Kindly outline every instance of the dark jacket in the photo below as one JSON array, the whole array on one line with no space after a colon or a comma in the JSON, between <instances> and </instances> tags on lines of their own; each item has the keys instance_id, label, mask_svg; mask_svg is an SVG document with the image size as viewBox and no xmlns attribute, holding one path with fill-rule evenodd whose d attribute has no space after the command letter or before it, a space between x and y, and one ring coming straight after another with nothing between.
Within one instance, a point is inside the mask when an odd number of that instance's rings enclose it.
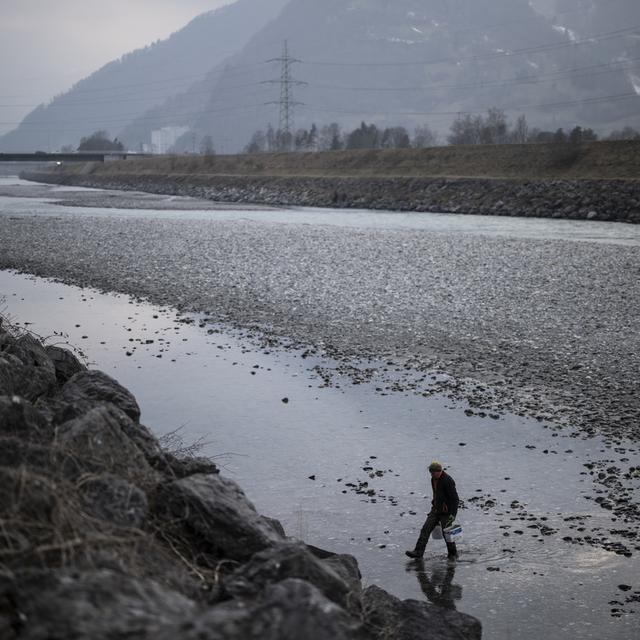
<instances>
[{"instance_id":1,"label":"dark jacket","mask_svg":"<svg viewBox=\"0 0 640 640\"><path fill-rule=\"evenodd\" d=\"M432 489L434 497L432 501L433 509L439 514L444 514L456 517L459 503L459 498L456 489L455 480L443 471L439 479L431 478Z\"/></svg>"}]
</instances>

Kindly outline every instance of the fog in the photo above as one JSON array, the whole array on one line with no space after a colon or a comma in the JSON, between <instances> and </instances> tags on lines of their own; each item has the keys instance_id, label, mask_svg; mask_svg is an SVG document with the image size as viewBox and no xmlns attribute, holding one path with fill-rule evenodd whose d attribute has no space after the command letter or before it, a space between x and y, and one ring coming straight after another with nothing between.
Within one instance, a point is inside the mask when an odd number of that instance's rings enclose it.
<instances>
[{"instance_id":1,"label":"fog","mask_svg":"<svg viewBox=\"0 0 640 640\"><path fill-rule=\"evenodd\" d=\"M227 4L231 0L112 0L105 2L98 0L65 0L59 3L48 0L1 0L0 5L0 56L3 62L0 66L0 134L13 129L19 121L37 105L68 89L76 82L110 61L128 52L170 35L199 13Z\"/></svg>"}]
</instances>

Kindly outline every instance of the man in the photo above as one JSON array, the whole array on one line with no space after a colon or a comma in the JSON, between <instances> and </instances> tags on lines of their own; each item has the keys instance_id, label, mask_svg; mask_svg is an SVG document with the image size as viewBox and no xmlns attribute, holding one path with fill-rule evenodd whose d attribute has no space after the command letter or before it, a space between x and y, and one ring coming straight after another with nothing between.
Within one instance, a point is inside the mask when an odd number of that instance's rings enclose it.
<instances>
[{"instance_id":1,"label":"man","mask_svg":"<svg viewBox=\"0 0 640 640\"><path fill-rule=\"evenodd\" d=\"M453 523L457 514L459 499L453 478L444 472L441 462L433 461L429 466L433 494L432 507L422 528L414 550L404 552L411 558L422 558L431 533L438 524L444 529ZM457 551L455 543L447 543L448 557L454 560L457 556Z\"/></svg>"}]
</instances>

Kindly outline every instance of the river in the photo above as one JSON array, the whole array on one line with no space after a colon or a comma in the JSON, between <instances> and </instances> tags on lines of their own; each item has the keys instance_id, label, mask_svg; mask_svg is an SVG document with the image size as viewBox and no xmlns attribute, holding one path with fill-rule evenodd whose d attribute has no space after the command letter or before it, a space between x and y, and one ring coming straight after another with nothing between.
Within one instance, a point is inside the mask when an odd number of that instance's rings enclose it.
<instances>
[{"instance_id":1,"label":"river","mask_svg":"<svg viewBox=\"0 0 640 640\"><path fill-rule=\"evenodd\" d=\"M389 384L389 379L430 378L430 374L402 370L383 373L385 361L350 362L355 368L370 369L371 379L355 385L343 366L319 351L309 356L305 349L264 346L255 332L212 323L205 318L116 293L102 293L12 271L0 271L3 312L50 342L74 344L92 365L115 377L135 394L142 409L142 419L159 437L177 430L186 443L200 440L201 454L214 456L225 474L239 482L260 512L279 519L289 534L318 546L356 556L366 584L379 584L400 598L425 599L475 615L482 621L485 638L526 640L541 637L630 639L637 633L640 589L638 550L623 533L625 518L600 507L596 499L609 496L607 486L598 481L597 471L609 467L640 469L640 452L635 442L585 438L571 428L507 413L491 415L471 411L466 402L435 393L426 397ZM317 225L416 231L452 235L482 235L540 239L561 237L573 241L639 246L640 228L619 224L348 211L225 208L210 210L173 211L165 201L160 209L123 209L51 205L50 201L76 189L53 189L48 197L28 197L40 187L1 177L0 186L19 185L22 197L0 196L0 216L13 218L83 216L170 218ZM441 458L457 483L464 505L459 518L466 532L458 563L448 563L443 541L430 541L423 566L406 560L404 550L412 547L430 501L426 468L430 458ZM637 497L640 477L624 478L621 472L616 480ZM435 385L443 374L434 374Z\"/></svg>"}]
</instances>

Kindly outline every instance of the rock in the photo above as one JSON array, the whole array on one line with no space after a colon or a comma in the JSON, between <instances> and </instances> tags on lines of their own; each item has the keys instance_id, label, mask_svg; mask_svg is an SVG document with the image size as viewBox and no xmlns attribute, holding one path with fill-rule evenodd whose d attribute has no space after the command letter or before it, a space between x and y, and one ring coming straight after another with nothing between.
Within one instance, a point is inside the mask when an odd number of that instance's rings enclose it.
<instances>
[{"instance_id":1,"label":"rock","mask_svg":"<svg viewBox=\"0 0 640 640\"><path fill-rule=\"evenodd\" d=\"M39 396L49 394L56 386L55 368L44 348L35 338L27 334L6 345L2 352L2 357L13 356L21 363L23 367L15 366L19 363L11 359L10 364L14 378L13 390L9 394L0 387L0 392L7 395L18 394L31 401L35 401ZM0 386L5 375L0 374Z\"/></svg>"},{"instance_id":2,"label":"rock","mask_svg":"<svg viewBox=\"0 0 640 640\"><path fill-rule=\"evenodd\" d=\"M351 591L348 584L327 564L314 556L303 543L282 542L252 556L249 562L235 572L224 584L225 590L234 597L244 598L257 596L270 584L274 584L289 578L295 578L311 583L327 598L345 609L349 608ZM351 605L359 599L351 596Z\"/></svg>"},{"instance_id":3,"label":"rock","mask_svg":"<svg viewBox=\"0 0 640 640\"><path fill-rule=\"evenodd\" d=\"M16 468L0 467L0 520L3 524L0 542L3 570L24 569L34 557L26 557L30 550L51 542L55 532L62 533L67 521L60 508L60 499L56 492L62 489L63 483L52 482L50 478L38 474L37 470L27 470L16 461ZM44 557L37 557L35 561L41 566Z\"/></svg>"},{"instance_id":4,"label":"rock","mask_svg":"<svg viewBox=\"0 0 640 640\"><path fill-rule=\"evenodd\" d=\"M41 475L59 477L72 478L81 473L82 467L77 458L49 445L28 442L19 437L5 437L0 439L0 466L9 469L17 469L24 468Z\"/></svg>"},{"instance_id":5,"label":"rock","mask_svg":"<svg viewBox=\"0 0 640 640\"><path fill-rule=\"evenodd\" d=\"M0 350L0 395L7 396L13 396L20 387L19 379L24 379L23 375L24 365L14 356L3 354Z\"/></svg>"},{"instance_id":6,"label":"rock","mask_svg":"<svg viewBox=\"0 0 640 640\"><path fill-rule=\"evenodd\" d=\"M50 439L54 435L43 414L36 410L31 403L17 396L0 396L0 435L5 436L14 435L26 441L37 441Z\"/></svg>"},{"instance_id":7,"label":"rock","mask_svg":"<svg viewBox=\"0 0 640 640\"><path fill-rule=\"evenodd\" d=\"M159 453L147 459L154 468L166 474L179 479L198 474L215 474L220 473L217 465L205 457L190 458L186 457L182 458L168 452L163 452L161 449Z\"/></svg>"},{"instance_id":8,"label":"rock","mask_svg":"<svg viewBox=\"0 0 640 640\"><path fill-rule=\"evenodd\" d=\"M254 507L236 483L217 474L203 475L198 474L180 480L165 482L158 487L153 499L154 508L160 517L171 520L174 524L174 533L199 552L217 559L249 560L250 556L283 539L267 520L257 513Z\"/></svg>"},{"instance_id":9,"label":"rock","mask_svg":"<svg viewBox=\"0 0 640 640\"><path fill-rule=\"evenodd\" d=\"M597 218L598 217L598 213L596 211L592 210L591 211L590 210L586 216L587 221L588 220L593 220Z\"/></svg>"},{"instance_id":10,"label":"rock","mask_svg":"<svg viewBox=\"0 0 640 640\"><path fill-rule=\"evenodd\" d=\"M56 377L59 384L65 384L74 374L87 370L86 368L71 351L57 346L50 345L45 347L45 351L48 356L54 365Z\"/></svg>"},{"instance_id":11,"label":"rock","mask_svg":"<svg viewBox=\"0 0 640 640\"><path fill-rule=\"evenodd\" d=\"M367 588L363 593L363 607L365 624L372 637L381 640L389 638L396 640L415 640L427 638L438 638L438 640L481 640L481 624L477 619L450 609L439 607L429 603L412 600L402 601L374 585Z\"/></svg>"},{"instance_id":12,"label":"rock","mask_svg":"<svg viewBox=\"0 0 640 640\"><path fill-rule=\"evenodd\" d=\"M7 353L0 354L0 395L12 396L17 395L34 402L40 396L47 393L51 389L55 379L55 373L52 378L44 371L37 371L23 363L16 355Z\"/></svg>"},{"instance_id":13,"label":"rock","mask_svg":"<svg viewBox=\"0 0 640 640\"><path fill-rule=\"evenodd\" d=\"M117 476L110 474L103 474L82 483L80 492L85 510L92 516L119 526L135 528L141 528L147 516L148 504L145 493L137 487Z\"/></svg>"},{"instance_id":14,"label":"rock","mask_svg":"<svg viewBox=\"0 0 640 640\"><path fill-rule=\"evenodd\" d=\"M74 455L85 469L100 473L107 472L144 482L148 481L153 477L153 473L142 452L126 435L122 425L130 423L130 419L114 405L107 404L91 409L80 417L63 424L58 428L57 445L68 453Z\"/></svg>"},{"instance_id":15,"label":"rock","mask_svg":"<svg viewBox=\"0 0 640 640\"><path fill-rule=\"evenodd\" d=\"M347 614L341 607L329 600L313 585L298 579L288 579L273 585L268 585L260 597L254 600L232 601L214 606L201 615L185 621L180 625L159 634L154 640L245 640L364 640L361 623Z\"/></svg>"},{"instance_id":16,"label":"rock","mask_svg":"<svg viewBox=\"0 0 640 640\"><path fill-rule=\"evenodd\" d=\"M19 640L65 640L87 638L94 640L112 640L116 638L155 638L161 629L192 617L197 609L194 603L177 592L169 590L150 580L138 578L108 570L85 571L79 572L46 570L30 572L18 577L12 586L4 588L7 600L13 603L13 609L19 613L20 627Z\"/></svg>"},{"instance_id":17,"label":"rock","mask_svg":"<svg viewBox=\"0 0 640 640\"><path fill-rule=\"evenodd\" d=\"M116 406L137 423L140 418L140 409L134 396L114 379L100 371L83 371L73 376L62 388L62 400L69 404L75 404L89 408L104 403L111 403Z\"/></svg>"},{"instance_id":18,"label":"rock","mask_svg":"<svg viewBox=\"0 0 640 640\"><path fill-rule=\"evenodd\" d=\"M287 538L286 533L284 528L282 524L279 520L263 515L263 518L282 539Z\"/></svg>"},{"instance_id":19,"label":"rock","mask_svg":"<svg viewBox=\"0 0 640 640\"><path fill-rule=\"evenodd\" d=\"M338 554L315 547L311 545L306 546L314 556L322 560L323 564L327 565L341 577L349 587L352 592L357 593L361 592L361 582L362 576L359 569L358 563L355 557L345 554Z\"/></svg>"}]
</instances>

